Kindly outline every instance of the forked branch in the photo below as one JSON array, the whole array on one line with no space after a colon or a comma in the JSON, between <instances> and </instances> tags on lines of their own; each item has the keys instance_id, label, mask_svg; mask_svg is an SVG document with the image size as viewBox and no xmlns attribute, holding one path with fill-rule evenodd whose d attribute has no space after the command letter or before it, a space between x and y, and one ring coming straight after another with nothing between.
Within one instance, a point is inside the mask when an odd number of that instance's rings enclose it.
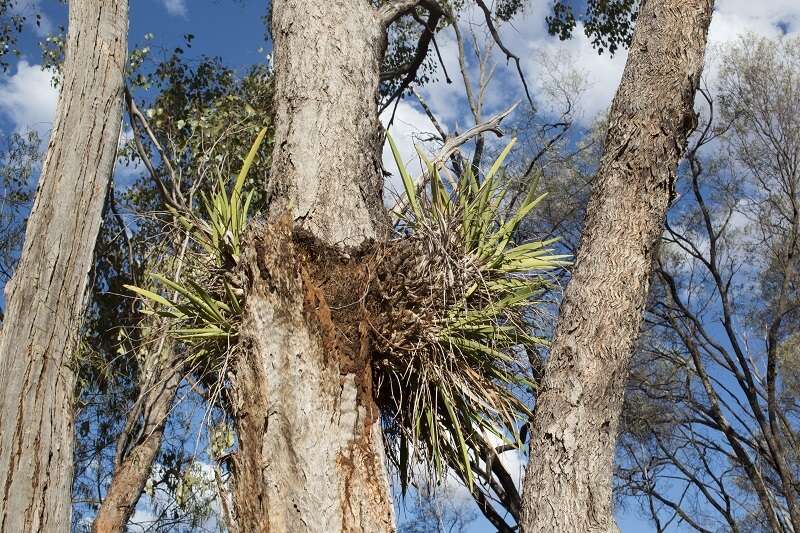
<instances>
[{"instance_id":1,"label":"forked branch","mask_svg":"<svg viewBox=\"0 0 800 533\"><path fill-rule=\"evenodd\" d=\"M492 13L483 0L475 0L477 4L483 12L486 23L491 35L495 42L506 56L508 60L514 60L519 76L524 88L527 99L534 110L536 108L530 94L528 86L524 75L521 66L520 58L509 50L502 41L492 19Z\"/></svg>"}]
</instances>

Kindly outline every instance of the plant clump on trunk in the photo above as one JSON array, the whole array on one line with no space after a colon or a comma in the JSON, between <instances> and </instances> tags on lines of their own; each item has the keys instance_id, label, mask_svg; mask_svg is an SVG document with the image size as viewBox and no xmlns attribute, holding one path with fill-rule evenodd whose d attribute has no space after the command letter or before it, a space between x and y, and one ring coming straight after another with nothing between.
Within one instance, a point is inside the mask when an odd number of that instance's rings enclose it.
<instances>
[{"instance_id":1,"label":"plant clump on trunk","mask_svg":"<svg viewBox=\"0 0 800 533\"><path fill-rule=\"evenodd\" d=\"M535 195L535 183L516 211L504 216L508 203L498 172L513 143L508 146L481 181L468 170L458 179L443 179L436 167L428 167L430 189L419 191L398 158L409 206L394 229L394 236L385 241L367 240L358 246L346 248L325 243L310 232L293 226L288 214L273 222L255 221L243 237L243 225L238 222L232 233L248 243L240 248L253 251L234 262L243 270L242 279L263 278L274 293L293 289L295 279L301 280L305 322L319 333L327 355L338 358L340 372L355 375L360 404L368 410L370 424L380 416L388 445L389 457L398 470L404 491L417 464L421 464L438 480L452 467L468 485L473 482L472 466L480 461L480 444L490 434L506 442L518 442L518 427L531 416L527 399L535 387L529 376L526 347L547 343L534 334L539 302L551 286L546 272L564 264L566 257L552 254L549 241L515 243L515 231L522 220L544 197ZM183 295L184 302L163 301L136 290L165 307L161 312L183 324L175 330L187 341L195 339L206 347L213 333L236 335L241 306L232 290L216 291L216 298L190 278L184 285L168 284ZM207 209L210 220L222 220L218 212L240 213L231 203L245 194L235 185L229 199L226 194ZM224 240L206 239L211 256L223 257L215 251ZM226 317L226 325L214 324L215 313ZM227 235L222 226L217 234Z\"/></svg>"}]
</instances>

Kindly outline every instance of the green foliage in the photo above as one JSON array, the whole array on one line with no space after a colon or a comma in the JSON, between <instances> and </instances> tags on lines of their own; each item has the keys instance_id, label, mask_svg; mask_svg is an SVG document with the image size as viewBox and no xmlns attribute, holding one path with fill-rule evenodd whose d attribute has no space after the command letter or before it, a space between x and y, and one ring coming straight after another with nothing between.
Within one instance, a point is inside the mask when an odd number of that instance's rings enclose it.
<instances>
[{"instance_id":1,"label":"green foliage","mask_svg":"<svg viewBox=\"0 0 800 533\"><path fill-rule=\"evenodd\" d=\"M418 42L424 26L410 16L406 16L395 22L390 28L390 37L388 47L381 68L381 72L398 72L394 76L382 79L379 89L380 95L385 98L393 94L401 84L405 74L405 70L414 60L417 50ZM428 50L424 59L417 70L414 81L415 85L422 86L435 80L437 65L433 54ZM441 22L437 31L443 28L446 24Z\"/></svg>"},{"instance_id":2,"label":"green foliage","mask_svg":"<svg viewBox=\"0 0 800 533\"><path fill-rule=\"evenodd\" d=\"M155 181L140 162L142 157L129 135L128 141L121 151L122 161L131 165L108 197L92 270L92 295L82 332L87 346L76 358L79 375L76 452L76 480L73 493L76 501L94 501L112 473L115 443L150 371L142 356L153 358L153 336L163 334L166 320L144 314L157 304L144 305L142 297L134 299L124 285L134 285L184 304L184 297L146 273L154 271L186 287L192 279L216 299L228 302L218 294L220 275L235 287L236 278L221 271L193 235L184 254L186 230L166 206ZM195 58L168 48L166 59L152 34L146 36L128 62L127 83L178 177L174 183L160 153L142 128L139 132L144 151L169 190L178 190L201 222L208 220L202 197L215 198L221 180L228 195L254 139L272 118L272 82L266 67L258 65L240 75L216 58ZM168 466L178 478L197 450L198 431L212 422L213 416L197 417L195 412L207 409L214 401L211 379L225 361L219 355L230 349L227 340L204 339L212 354L201 354L195 340L173 342L179 364L190 358L194 389L185 385L172 412L157 463ZM243 191L254 191L249 211L256 211L262 198L272 148L268 131L244 182ZM160 481L160 476L154 486L159 502L168 502L170 530L195 530L175 525L192 520L190 506L184 510L176 505L175 485ZM93 515L93 505L75 504L75 514L85 519ZM141 177L130 184L131 174ZM201 402L196 393L206 393Z\"/></svg>"},{"instance_id":3,"label":"green foliage","mask_svg":"<svg viewBox=\"0 0 800 533\"><path fill-rule=\"evenodd\" d=\"M34 188L32 178L38 164L41 160L40 146L41 140L35 132L31 131L24 135L14 133L0 140L0 282L5 283L11 278L21 251L24 239L26 214L32 204Z\"/></svg>"},{"instance_id":4,"label":"green foliage","mask_svg":"<svg viewBox=\"0 0 800 533\"><path fill-rule=\"evenodd\" d=\"M17 36L22 30L23 25L25 21L25 17L15 10L16 0L0 0L0 67L4 72L8 70L9 65L7 56L10 54L17 56L21 55L20 51L17 47ZM37 14L37 24L39 19Z\"/></svg>"},{"instance_id":5,"label":"green foliage","mask_svg":"<svg viewBox=\"0 0 800 533\"><path fill-rule=\"evenodd\" d=\"M520 13L524 10L526 3L524 0L497 0L494 5L495 14L499 20L506 22L510 21L514 16Z\"/></svg>"},{"instance_id":6,"label":"green foliage","mask_svg":"<svg viewBox=\"0 0 800 533\"><path fill-rule=\"evenodd\" d=\"M629 46L632 38L634 25L638 11L638 2L634 0L587 0L585 14L577 18L570 2L562 0L554 0L552 15L547 17L548 29L551 35L558 35L562 41L570 38L578 20L582 22L586 36L590 38L594 47L602 54L606 49L612 55L621 47Z\"/></svg>"},{"instance_id":7,"label":"green foliage","mask_svg":"<svg viewBox=\"0 0 800 533\"><path fill-rule=\"evenodd\" d=\"M244 193L243 186L267 131L265 127L258 135L245 160L229 195L221 178L212 197L202 194L201 204L204 216L200 217L191 212L181 213L176 211L175 215L191 237L206 252L189 265L183 282L175 281L157 273L150 275L174 294L169 298L143 287L125 285L129 290L148 301L159 315L173 320L173 332L176 337L193 346L190 359L219 355L219 343L229 346L234 343L238 334L238 320L241 315L241 289L233 278L228 275L239 263L242 240L254 191Z\"/></svg>"},{"instance_id":8,"label":"green foliage","mask_svg":"<svg viewBox=\"0 0 800 533\"><path fill-rule=\"evenodd\" d=\"M183 49L178 48L163 60L153 65L154 47L149 45L137 49L141 54L131 53L131 65L128 75L129 83L134 87L157 92L157 98L139 105L179 174L179 188L185 193L193 188L211 194L218 181L214 176L235 174L241 166L243 156L248 153L252 141L264 126L268 126L272 110L273 83L268 68L262 65L255 66L240 78L218 58L203 57L195 63L185 59ZM253 198L254 208L263 202L263 190L272 149L271 136L267 135L245 183L245 188L256 191ZM151 176L144 176L131 190L127 199L140 210L150 213L167 211L156 192ZM168 171L151 145L147 143L148 154L164 180L172 181ZM135 164L141 157L132 141L125 145L122 156L126 163ZM154 39L148 34L146 41Z\"/></svg>"},{"instance_id":9,"label":"green foliage","mask_svg":"<svg viewBox=\"0 0 800 533\"><path fill-rule=\"evenodd\" d=\"M425 253L415 261L420 268L415 275L429 278L430 298L413 306L417 321L425 323L424 331L400 341L395 338L386 346L378 364L379 386L388 400L387 433L394 439L393 458L398 467L403 490L407 487L414 463L423 462L437 479L441 479L446 465L453 469L469 487L473 482L472 468L480 461L485 440L490 434L506 442L518 442L517 426L531 415L523 396L536 386L527 376L528 361L522 357L526 348L547 342L531 333L538 303L550 285L545 272L566 264L567 257L554 254L548 246L556 240L521 243L514 242L515 232L524 218L546 195L535 195L536 183L532 184L526 197L514 212L506 215L508 190L497 177L514 141L501 153L481 182L467 169L456 184L454 179L445 180L420 151L430 177L429 191L419 191L400 158L393 140L388 140L401 175L409 206L408 213L399 213L404 238Z\"/></svg>"},{"instance_id":10,"label":"green foliage","mask_svg":"<svg viewBox=\"0 0 800 533\"><path fill-rule=\"evenodd\" d=\"M60 26L57 33L53 33L47 36L44 40L39 42L39 46L42 54L42 66L43 70L49 70L53 75L51 79L51 83L54 87L58 87L62 65L64 61L67 36L66 28Z\"/></svg>"},{"instance_id":11,"label":"green foliage","mask_svg":"<svg viewBox=\"0 0 800 533\"><path fill-rule=\"evenodd\" d=\"M447 467L454 469L469 486L473 483L472 469L481 456L481 444L489 434L508 442L518 441L517 426L531 414L524 397L536 386L527 376L526 347L546 343L532 333L537 304L550 285L544 272L564 264L566 257L553 254L548 246L554 241L516 243L514 237L520 222L544 197L534 195L535 184L515 211L505 216L508 191L497 178L512 144L506 148L481 181L467 172L453 188L442 178L437 167L429 166L431 190L419 194L391 139L409 199L410 213L401 213L403 235L386 244L408 253L424 296L414 301L400 273L387 281L396 283L381 294L402 313L417 314L415 334L396 341L403 332L377 330L378 338L394 337L392 342L377 341L373 361L378 383L376 391L389 436L394 441L393 458L399 468L403 487L407 486L414 464L425 463L440 479ZM201 194L199 214L174 212L199 252L187 258L185 273L175 281L157 273L151 276L164 290L128 285L130 290L148 302L154 312L171 320L173 333L189 347L187 362L219 369L235 346L242 307L241 282L232 275L240 261L243 231L252 206L253 192L244 185L267 130L261 130L229 192L221 179L211 194ZM382 320L390 330L399 328L391 316Z\"/></svg>"}]
</instances>

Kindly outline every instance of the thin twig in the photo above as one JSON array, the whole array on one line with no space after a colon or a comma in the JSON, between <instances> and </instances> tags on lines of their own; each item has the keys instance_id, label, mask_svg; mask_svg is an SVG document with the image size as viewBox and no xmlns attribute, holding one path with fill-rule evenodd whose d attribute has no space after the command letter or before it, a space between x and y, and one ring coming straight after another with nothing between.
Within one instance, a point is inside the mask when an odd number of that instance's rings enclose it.
<instances>
[{"instance_id":1,"label":"thin twig","mask_svg":"<svg viewBox=\"0 0 800 533\"><path fill-rule=\"evenodd\" d=\"M128 260L130 265L133 283L134 285L138 285L138 263L135 259L132 243L128 229L122 216L117 207L115 193L115 186L113 177L109 181L107 195L109 208L112 214L121 228L125 240L128 253Z\"/></svg>"},{"instance_id":2,"label":"thin twig","mask_svg":"<svg viewBox=\"0 0 800 533\"><path fill-rule=\"evenodd\" d=\"M403 93L415 79L419 68L422 64L427 56L429 46L433 38L439 22L444 13L436 2L425 1L421 3L429 10L429 16L426 24L419 38L415 54L412 60L407 66L402 68L399 72L406 72L405 76L398 87L380 108L379 114L383 112L396 99L401 98Z\"/></svg>"},{"instance_id":3,"label":"thin twig","mask_svg":"<svg viewBox=\"0 0 800 533\"><path fill-rule=\"evenodd\" d=\"M129 113L129 119L133 132L134 141L138 152L148 171L156 182L163 199L169 206L179 209L185 206L185 200L180 190L180 181L177 173L168 155L162 147L145 116L141 112L132 97L129 89L125 86L125 98ZM150 140L156 148L172 179L173 187L170 192L156 171L145 150L139 137L139 130L137 126L137 121L141 124Z\"/></svg>"},{"instance_id":4,"label":"thin twig","mask_svg":"<svg viewBox=\"0 0 800 533\"><path fill-rule=\"evenodd\" d=\"M508 60L513 59L515 63L528 100L531 106L531 108L535 110L535 105L530 94L526 80L521 67L520 58L509 50L504 44L501 39L492 19L492 15L491 11L486 5L483 0L475 0L477 4L483 12L487 26L494 40L506 56Z\"/></svg>"},{"instance_id":5,"label":"thin twig","mask_svg":"<svg viewBox=\"0 0 800 533\"><path fill-rule=\"evenodd\" d=\"M450 136L447 134L422 96L416 89L412 88L411 90L412 94L416 97L420 105L437 131L442 142L445 143ZM450 158L454 166L456 175L460 175L465 163L463 157L459 151L456 151L451 154Z\"/></svg>"}]
</instances>

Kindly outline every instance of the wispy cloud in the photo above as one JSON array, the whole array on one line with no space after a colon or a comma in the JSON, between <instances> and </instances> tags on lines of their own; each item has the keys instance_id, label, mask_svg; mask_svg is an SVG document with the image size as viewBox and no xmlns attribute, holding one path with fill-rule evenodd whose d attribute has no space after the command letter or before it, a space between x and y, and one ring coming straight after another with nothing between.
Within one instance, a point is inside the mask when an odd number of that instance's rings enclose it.
<instances>
[{"instance_id":1,"label":"wispy cloud","mask_svg":"<svg viewBox=\"0 0 800 533\"><path fill-rule=\"evenodd\" d=\"M396 111L389 132L396 141L402 159L411 175L415 177L422 173L422 164L414 146L416 144L425 147L426 143L422 139L428 137L430 133L435 132L434 126L425 114L405 101L400 101ZM402 182L388 142L386 142L383 151L383 163L385 171L391 173L391 178L385 181L384 201L389 206L394 205L399 196L403 191ZM384 127L387 126L392 116L392 110L390 106L380 117ZM430 152L429 146L424 151Z\"/></svg>"},{"instance_id":2,"label":"wispy cloud","mask_svg":"<svg viewBox=\"0 0 800 533\"><path fill-rule=\"evenodd\" d=\"M188 13L187 5L185 0L162 0L163 3L168 13L174 16L186 17Z\"/></svg>"},{"instance_id":3,"label":"wispy cloud","mask_svg":"<svg viewBox=\"0 0 800 533\"><path fill-rule=\"evenodd\" d=\"M581 112L579 117L585 126L592 123L598 114L605 112L610 105L622 75L627 55L627 50L620 50L613 57L606 53L599 55L583 32L583 27L579 24L572 39L563 42L547 33L546 18L550 8L549 2L535 2L511 24L502 25L499 30L504 43L522 59L522 66L538 107L543 109L548 107L547 95L541 83L553 74L546 58L559 58L565 69L573 69L586 78L586 86L577 105ZM746 32L773 38L783 35L795 36L800 34L800 3L796 0L770 0L766 2L747 0L718 0L709 33L709 43L714 47L733 41ZM438 80L425 86L421 90L434 112L448 125L457 127L460 119L469 115L463 96L463 84L458 77L457 51L452 31L447 31L437 39L444 61L453 83L447 83L440 65L434 77ZM521 85L512 64L507 63L501 51L494 47L494 58L498 67L492 84L486 96L488 106L496 110L515 100L525 100ZM470 29L483 26L483 14L469 8L461 18L462 34L469 35ZM473 76L477 75L475 64L468 64L468 69ZM704 73L711 80L715 75L712 68Z\"/></svg>"}]
</instances>

